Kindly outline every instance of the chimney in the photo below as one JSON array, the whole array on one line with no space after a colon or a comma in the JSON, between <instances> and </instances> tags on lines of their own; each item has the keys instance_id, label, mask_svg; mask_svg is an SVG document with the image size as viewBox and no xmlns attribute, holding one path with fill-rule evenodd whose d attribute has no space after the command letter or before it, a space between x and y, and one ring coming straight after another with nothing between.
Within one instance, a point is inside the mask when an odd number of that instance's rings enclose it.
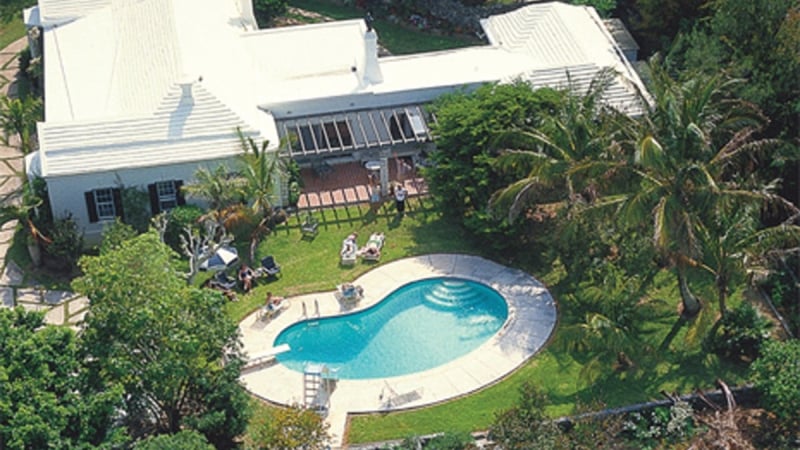
<instances>
[{"instance_id":1,"label":"chimney","mask_svg":"<svg viewBox=\"0 0 800 450\"><path fill-rule=\"evenodd\" d=\"M372 84L377 84L382 82L383 78L378 61L378 35L368 22L368 29L365 34L365 61L364 76L366 81Z\"/></svg>"},{"instance_id":2,"label":"chimney","mask_svg":"<svg viewBox=\"0 0 800 450\"><path fill-rule=\"evenodd\" d=\"M195 82L202 80L202 78L191 77L185 74L178 82L181 89L181 97L180 102L186 104L193 104L193 86Z\"/></svg>"}]
</instances>

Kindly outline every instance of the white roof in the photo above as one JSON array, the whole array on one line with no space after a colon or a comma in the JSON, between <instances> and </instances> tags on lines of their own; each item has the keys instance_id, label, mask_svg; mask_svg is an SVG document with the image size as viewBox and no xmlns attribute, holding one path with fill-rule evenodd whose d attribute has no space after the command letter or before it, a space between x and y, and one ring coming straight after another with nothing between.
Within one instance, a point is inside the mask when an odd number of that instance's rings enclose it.
<instances>
[{"instance_id":1,"label":"white roof","mask_svg":"<svg viewBox=\"0 0 800 450\"><path fill-rule=\"evenodd\" d=\"M73 121L40 123L38 133L41 147L47 150L40 155L40 170L43 177L164 165L223 158L241 153L240 141L236 129L240 127L245 135L255 136L259 135L233 111L206 90L201 81L185 85L175 84L171 86L165 98L152 115L139 118L122 118L115 120L77 122Z\"/></svg>"},{"instance_id":2,"label":"white roof","mask_svg":"<svg viewBox=\"0 0 800 450\"><path fill-rule=\"evenodd\" d=\"M258 49L262 79L270 79L268 90L258 97L262 108L271 112L278 118L285 118L391 106L401 104L428 102L445 92L489 82L523 79L538 87L544 86L567 88L569 77L573 78L572 88L585 91L595 74L605 68L610 68L619 73L605 99L615 107L633 114L641 113L636 90L631 87L642 83L624 58L593 9L558 3L541 3L526 6L509 13L489 18L482 21L491 45L428 53L379 58L383 82L376 84L365 83L359 58L364 50L363 39L353 38L351 33L364 28L348 22L318 24L312 27L283 28L271 30L271 37L277 45L253 45L252 49ZM280 70L278 61L293 61L288 66L302 65L302 69L282 77L275 76Z\"/></svg>"},{"instance_id":3,"label":"white roof","mask_svg":"<svg viewBox=\"0 0 800 450\"><path fill-rule=\"evenodd\" d=\"M219 139L232 139L234 127L238 125L250 131L257 140L266 139L276 145L279 139L274 123L252 100L255 73L248 69L248 56L238 43L248 24L240 15L238 0L113 0L105 7L100 7L71 22L45 30L46 122L39 125L40 145L45 155L42 159L43 176L50 176L225 157L239 149L237 138L228 145L220 145ZM184 127L197 122L206 131L197 136L191 128L178 133L194 138L190 146L187 140L172 142L177 133L163 131L176 125L169 118L181 114L179 104L171 104L179 84L196 81L194 109ZM126 149L134 149L140 154L151 152L154 158L126 158ZM208 123L202 122L203 114L224 109L225 115L208 117ZM210 141L202 148L195 141L202 136ZM80 146L88 150L77 152L69 149ZM85 155L90 161L82 163L79 155ZM65 160L66 156L76 159L74 163ZM77 136L68 129L81 130ZM179 108L170 112L163 108Z\"/></svg>"},{"instance_id":4,"label":"white roof","mask_svg":"<svg viewBox=\"0 0 800 450\"><path fill-rule=\"evenodd\" d=\"M40 0L42 17L77 17L70 22L45 29L46 122L39 125L42 171L43 177L225 157L238 151L238 140L233 138L233 126L242 126L256 138L270 140L274 149L279 141L275 120L428 102L445 92L489 82L526 79L536 86L565 87L568 79L576 89L586 89L595 73L608 67L620 73L605 100L635 115L640 109L633 86L643 86L592 8L555 3L535 4L481 21L491 45L422 54L381 58L369 54L365 22L353 20L257 31L251 31L244 0ZM187 110L177 99L181 83L193 83L193 105ZM366 82L369 64L379 64L382 82Z\"/></svg>"},{"instance_id":5,"label":"white roof","mask_svg":"<svg viewBox=\"0 0 800 450\"><path fill-rule=\"evenodd\" d=\"M45 27L68 22L85 16L110 5L113 0L39 0L39 8L42 23Z\"/></svg>"},{"instance_id":6,"label":"white roof","mask_svg":"<svg viewBox=\"0 0 800 450\"><path fill-rule=\"evenodd\" d=\"M535 86L568 87L566 73L573 77L573 87L580 91L588 87L592 77L600 70L609 68L619 73L604 99L611 105L630 114L641 114L642 110L638 97L638 92L647 93L642 82L593 8L554 2L532 4L507 13L480 20L490 44L514 53L528 55L534 63L521 78L527 79Z\"/></svg>"}]
</instances>

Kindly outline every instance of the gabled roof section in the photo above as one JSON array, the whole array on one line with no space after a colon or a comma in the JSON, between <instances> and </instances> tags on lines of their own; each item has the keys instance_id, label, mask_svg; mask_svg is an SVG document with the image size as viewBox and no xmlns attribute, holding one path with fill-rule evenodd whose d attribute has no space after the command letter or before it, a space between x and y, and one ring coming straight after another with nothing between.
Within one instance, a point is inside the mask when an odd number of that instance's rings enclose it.
<instances>
[{"instance_id":1,"label":"gabled roof section","mask_svg":"<svg viewBox=\"0 0 800 450\"><path fill-rule=\"evenodd\" d=\"M113 0L39 0L39 11L42 25L46 28L54 25L66 23L88 15L110 5Z\"/></svg>"},{"instance_id":2,"label":"gabled roof section","mask_svg":"<svg viewBox=\"0 0 800 450\"><path fill-rule=\"evenodd\" d=\"M45 31L45 52L47 56L45 75L47 98L45 113L47 120L81 120L113 116L150 113L157 106L170 84L182 76L182 61L179 53L172 1L162 0L114 0L111 4L74 22Z\"/></svg>"},{"instance_id":3,"label":"gabled roof section","mask_svg":"<svg viewBox=\"0 0 800 450\"><path fill-rule=\"evenodd\" d=\"M258 140L261 136L238 115L205 89L201 82L196 82L170 85L167 95L157 107L154 114L147 117L85 122L39 123L38 133L41 145L47 152L42 152L41 169L43 177L66 175L173 164L194 161L217 159L239 154L241 150L239 139L236 129L240 128L244 134Z\"/></svg>"},{"instance_id":4,"label":"gabled roof section","mask_svg":"<svg viewBox=\"0 0 800 450\"><path fill-rule=\"evenodd\" d=\"M573 7L558 3L543 3L526 6L505 14L497 15L480 21L490 43L501 48L517 53L526 53L543 65L568 65L587 61L587 56L584 50L574 37L576 28L566 20L563 14L565 6L569 9Z\"/></svg>"},{"instance_id":5,"label":"gabled roof section","mask_svg":"<svg viewBox=\"0 0 800 450\"><path fill-rule=\"evenodd\" d=\"M584 64L563 68L533 70L524 74L524 78L535 88L548 87L555 89L567 89L580 94L586 93L604 69L594 64ZM636 116L644 113L642 104L633 86L624 77L613 76L610 81L602 96L603 101L608 105L613 107L619 111L629 115Z\"/></svg>"},{"instance_id":6,"label":"gabled roof section","mask_svg":"<svg viewBox=\"0 0 800 450\"><path fill-rule=\"evenodd\" d=\"M616 74L604 96L608 104L627 114L639 115L644 112L639 94L647 95L643 83L628 61L594 9L590 7L551 2L527 5L511 12L480 20L491 45L512 53L527 56L531 61L530 68L519 74L505 79L517 78L529 81L532 85L567 88L580 93L585 93L594 77L603 70L611 70Z\"/></svg>"}]
</instances>

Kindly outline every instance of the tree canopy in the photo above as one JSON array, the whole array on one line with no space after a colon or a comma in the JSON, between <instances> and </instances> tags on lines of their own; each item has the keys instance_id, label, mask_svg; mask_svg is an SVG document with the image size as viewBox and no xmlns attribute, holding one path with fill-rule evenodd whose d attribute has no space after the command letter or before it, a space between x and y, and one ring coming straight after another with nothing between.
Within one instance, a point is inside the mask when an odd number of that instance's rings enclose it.
<instances>
[{"instance_id":1,"label":"tree canopy","mask_svg":"<svg viewBox=\"0 0 800 450\"><path fill-rule=\"evenodd\" d=\"M83 367L78 338L70 328L62 327L44 326L43 312L27 312L21 308L12 310L0 308L0 397L0 448L7 449L62 448L108 448L126 441L124 429L114 426L116 411L122 400L122 391L111 385L98 391Z\"/></svg>"},{"instance_id":2,"label":"tree canopy","mask_svg":"<svg viewBox=\"0 0 800 450\"><path fill-rule=\"evenodd\" d=\"M125 392L125 421L134 438L162 433L176 433L184 428L196 429L218 448L233 446L233 439L244 431L249 412L246 394L238 381L243 359L237 326L224 312L224 299L219 293L187 286L175 266L176 255L152 231L122 243L98 256L84 258L79 262L84 275L73 282L73 288L91 298L91 308L86 318L82 349L88 361L88 370L97 381L107 386L120 386Z\"/></svg>"}]
</instances>

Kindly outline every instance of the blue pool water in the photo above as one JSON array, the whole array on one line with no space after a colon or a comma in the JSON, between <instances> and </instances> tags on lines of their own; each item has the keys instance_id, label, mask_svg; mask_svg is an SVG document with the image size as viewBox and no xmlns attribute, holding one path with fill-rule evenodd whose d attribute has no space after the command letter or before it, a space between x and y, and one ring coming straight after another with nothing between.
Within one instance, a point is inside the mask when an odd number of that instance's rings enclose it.
<instances>
[{"instance_id":1,"label":"blue pool water","mask_svg":"<svg viewBox=\"0 0 800 450\"><path fill-rule=\"evenodd\" d=\"M413 373L433 368L462 356L481 345L498 331L508 316L508 307L501 295L493 289L481 283L456 278L435 278L418 281L402 286L373 307L353 314L296 323L282 331L275 340L274 345L289 344L291 351L277 356L278 361L299 372L309 363L323 364L336 371L340 379L363 379L388 377Z\"/></svg>"}]
</instances>

